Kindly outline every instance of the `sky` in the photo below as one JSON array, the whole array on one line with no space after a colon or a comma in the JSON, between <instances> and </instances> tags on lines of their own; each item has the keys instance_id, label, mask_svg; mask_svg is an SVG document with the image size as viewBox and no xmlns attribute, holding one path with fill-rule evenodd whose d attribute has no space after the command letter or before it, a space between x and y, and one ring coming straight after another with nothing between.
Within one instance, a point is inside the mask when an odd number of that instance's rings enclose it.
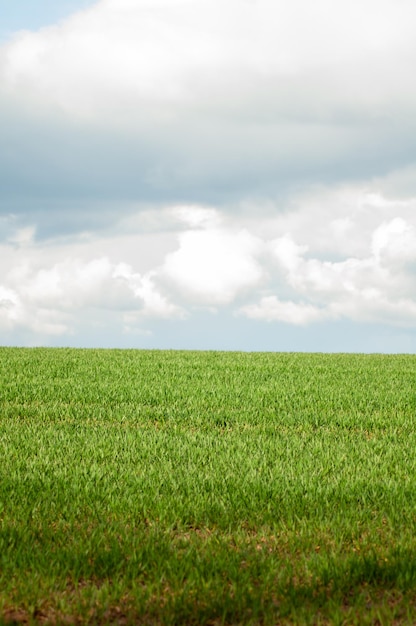
<instances>
[{"instance_id":1,"label":"sky","mask_svg":"<svg viewBox=\"0 0 416 626\"><path fill-rule=\"evenodd\" d=\"M416 2L405 0L191 0L0 0L0 345L325 352L416 353L416 39Z\"/></svg>"}]
</instances>

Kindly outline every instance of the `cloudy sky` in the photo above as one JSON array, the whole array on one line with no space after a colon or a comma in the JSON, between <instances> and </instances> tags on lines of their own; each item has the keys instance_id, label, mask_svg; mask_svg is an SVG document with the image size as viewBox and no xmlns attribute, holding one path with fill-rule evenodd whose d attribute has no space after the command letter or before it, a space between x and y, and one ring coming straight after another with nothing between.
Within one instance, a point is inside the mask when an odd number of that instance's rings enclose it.
<instances>
[{"instance_id":1,"label":"cloudy sky","mask_svg":"<svg viewBox=\"0 0 416 626\"><path fill-rule=\"evenodd\" d=\"M27 345L303 351L416 352L416 42L416 2L410 0L59 0L0 0L0 345Z\"/></svg>"}]
</instances>

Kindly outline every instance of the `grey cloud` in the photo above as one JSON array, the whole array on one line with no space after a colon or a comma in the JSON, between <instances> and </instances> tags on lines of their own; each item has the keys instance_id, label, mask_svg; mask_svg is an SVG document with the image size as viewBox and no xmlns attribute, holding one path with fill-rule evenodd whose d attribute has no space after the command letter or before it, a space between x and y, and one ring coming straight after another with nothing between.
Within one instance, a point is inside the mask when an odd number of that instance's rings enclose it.
<instances>
[{"instance_id":1,"label":"grey cloud","mask_svg":"<svg viewBox=\"0 0 416 626\"><path fill-rule=\"evenodd\" d=\"M414 135L403 131L392 134L391 129L316 125L228 125L221 121L215 126L211 120L182 120L182 125L165 128L163 136L155 129L154 136L98 131L62 122L26 118L10 120L0 152L1 212L15 214L38 222L38 236L104 227L138 206L155 206L165 203L191 202L215 204L224 208L246 197L280 198L313 182L328 183L346 179L357 180L380 176L391 169L407 163L414 148Z\"/></svg>"},{"instance_id":2,"label":"grey cloud","mask_svg":"<svg viewBox=\"0 0 416 626\"><path fill-rule=\"evenodd\" d=\"M368 2L360 23L355 23L355 10L345 11L346 27L355 27L353 42L342 30L339 18L330 11L327 30L320 21L315 34L294 19L301 8L306 16L312 11L301 1L295 10L265 1L245 7L240 26L231 20L239 2L223 10L224 24L219 28L217 3L200 5L207 27L191 1L186 8L173 4L163 19L155 6L101 2L89 12L40 33L21 35L0 51L0 73L5 80L1 91L2 137L0 153L1 212L20 215L22 225L34 215L39 237L109 226L134 208L181 202L212 203L226 210L246 198L288 199L294 191L310 185L365 180L407 167L414 157L416 92L412 80L415 55L404 20L390 1L370 18L375 4ZM164 37L152 39L146 30L142 38L132 35L129 19L141 30L143 19ZM281 33L284 46L274 36L272 24L287 24L289 31ZM296 25L305 36L305 42L291 40L290 29ZM88 44L90 33L94 34L97 51ZM401 40L396 37L396 25L403 26ZM129 45L123 47L123 28ZM101 27L109 39L98 36ZM329 9L323 1L318 8Z\"/></svg>"}]
</instances>

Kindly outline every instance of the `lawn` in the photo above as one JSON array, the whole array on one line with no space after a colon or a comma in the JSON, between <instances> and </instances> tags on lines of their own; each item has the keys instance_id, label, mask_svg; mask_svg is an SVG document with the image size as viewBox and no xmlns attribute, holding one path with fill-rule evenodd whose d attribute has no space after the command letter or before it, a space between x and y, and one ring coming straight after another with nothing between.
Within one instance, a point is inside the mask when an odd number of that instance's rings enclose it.
<instances>
[{"instance_id":1,"label":"lawn","mask_svg":"<svg viewBox=\"0 0 416 626\"><path fill-rule=\"evenodd\" d=\"M416 624L416 355L322 354L0 348L0 623L101 624Z\"/></svg>"}]
</instances>

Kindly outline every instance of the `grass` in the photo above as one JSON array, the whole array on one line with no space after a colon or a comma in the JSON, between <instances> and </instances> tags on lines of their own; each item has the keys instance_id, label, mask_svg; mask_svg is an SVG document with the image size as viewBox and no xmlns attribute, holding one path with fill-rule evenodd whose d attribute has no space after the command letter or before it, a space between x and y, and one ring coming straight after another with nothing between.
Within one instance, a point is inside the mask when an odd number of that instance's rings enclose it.
<instances>
[{"instance_id":1,"label":"grass","mask_svg":"<svg viewBox=\"0 0 416 626\"><path fill-rule=\"evenodd\" d=\"M346 355L0 348L0 623L186 624L416 624L416 356L404 355Z\"/></svg>"}]
</instances>

